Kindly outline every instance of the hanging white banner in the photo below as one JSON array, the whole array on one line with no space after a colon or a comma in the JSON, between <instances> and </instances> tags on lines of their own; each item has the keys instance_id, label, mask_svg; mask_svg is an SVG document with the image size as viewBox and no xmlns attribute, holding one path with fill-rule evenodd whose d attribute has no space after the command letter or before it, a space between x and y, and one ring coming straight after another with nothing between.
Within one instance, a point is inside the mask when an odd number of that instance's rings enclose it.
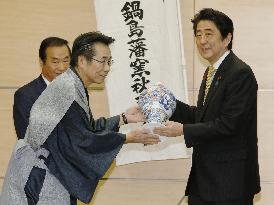
<instances>
[{"instance_id":1,"label":"hanging white banner","mask_svg":"<svg viewBox=\"0 0 274 205\"><path fill-rule=\"evenodd\" d=\"M178 1L174 0L141 0L137 1L117 0L95 0L95 4L97 23L97 29L107 35L114 37L116 40L111 49L114 62L106 82L106 87L109 105L110 115L115 115L125 111L125 109L135 104L140 92L156 82L160 82L173 92L177 99L188 103L185 70L185 63L183 49L183 44L180 23L180 17ZM142 161L171 159L189 157L189 153L183 141L183 137L171 138L157 145L149 146L145 146L138 144L124 145L116 159L116 164L119 165ZM126 133L133 127L140 126L140 124L134 124L121 127L120 131Z\"/></svg>"}]
</instances>

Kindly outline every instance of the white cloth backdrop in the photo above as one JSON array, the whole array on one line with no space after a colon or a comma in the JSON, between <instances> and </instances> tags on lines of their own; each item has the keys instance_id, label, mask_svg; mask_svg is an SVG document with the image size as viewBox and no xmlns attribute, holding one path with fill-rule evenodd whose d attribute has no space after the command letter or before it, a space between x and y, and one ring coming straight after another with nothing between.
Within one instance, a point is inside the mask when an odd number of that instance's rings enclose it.
<instances>
[{"instance_id":1,"label":"white cloth backdrop","mask_svg":"<svg viewBox=\"0 0 274 205\"><path fill-rule=\"evenodd\" d=\"M106 86L109 104L110 116L118 114L124 111L129 107L136 103L136 99L141 91L145 88L157 82L161 82L173 92L178 99L188 103L185 70L185 64L180 19L179 5L177 0L141 0L137 1L115 0L95 0L95 4L97 23L97 29L107 35L114 37L116 40L111 49L114 62L106 82ZM138 144L124 145L117 157L116 164L119 165L136 162L152 160L161 160L188 157L189 153L183 141L183 137L177 137L172 139L171 138L157 145L149 146L145 146ZM129 131L132 127L141 126L139 123L122 127L120 131L125 133Z\"/></svg>"}]
</instances>

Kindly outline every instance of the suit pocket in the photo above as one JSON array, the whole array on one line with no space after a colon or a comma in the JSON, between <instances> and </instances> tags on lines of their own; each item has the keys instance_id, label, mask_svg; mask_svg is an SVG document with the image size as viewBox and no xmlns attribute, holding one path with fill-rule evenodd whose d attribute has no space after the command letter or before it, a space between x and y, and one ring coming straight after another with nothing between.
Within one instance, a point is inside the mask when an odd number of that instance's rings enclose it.
<instances>
[{"instance_id":1,"label":"suit pocket","mask_svg":"<svg viewBox=\"0 0 274 205\"><path fill-rule=\"evenodd\" d=\"M246 159L247 156L246 151L247 150L230 150L228 151L216 154L215 155L214 157L216 162L226 162L233 161L242 160Z\"/></svg>"}]
</instances>

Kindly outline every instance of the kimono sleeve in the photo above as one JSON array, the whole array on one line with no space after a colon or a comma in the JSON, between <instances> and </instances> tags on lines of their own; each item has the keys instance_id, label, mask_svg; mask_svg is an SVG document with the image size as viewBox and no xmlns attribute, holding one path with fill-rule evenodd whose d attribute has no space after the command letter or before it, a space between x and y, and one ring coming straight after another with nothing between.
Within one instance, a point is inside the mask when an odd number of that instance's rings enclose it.
<instances>
[{"instance_id":1,"label":"kimono sleeve","mask_svg":"<svg viewBox=\"0 0 274 205\"><path fill-rule=\"evenodd\" d=\"M125 135L112 131L106 129L99 132L95 132L84 111L76 102L73 102L65 115L53 131L43 146L51 152L46 163L51 173L57 178L73 197L77 198L83 202L88 203L91 199L95 190L99 180L106 172L117 155L125 140Z\"/></svg>"},{"instance_id":2,"label":"kimono sleeve","mask_svg":"<svg viewBox=\"0 0 274 205\"><path fill-rule=\"evenodd\" d=\"M120 117L118 114L117 116L109 117L111 118L106 118L102 117L96 120L91 119L93 120L91 122L94 132L99 132L107 130L112 131L118 131L119 129L119 125Z\"/></svg>"}]
</instances>

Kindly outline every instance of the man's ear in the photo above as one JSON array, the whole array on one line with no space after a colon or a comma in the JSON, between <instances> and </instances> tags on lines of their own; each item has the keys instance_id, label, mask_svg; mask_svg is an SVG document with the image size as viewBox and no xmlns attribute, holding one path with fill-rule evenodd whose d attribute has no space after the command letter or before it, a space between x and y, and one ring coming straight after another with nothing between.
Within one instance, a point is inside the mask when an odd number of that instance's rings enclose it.
<instances>
[{"instance_id":1,"label":"man's ear","mask_svg":"<svg viewBox=\"0 0 274 205\"><path fill-rule=\"evenodd\" d=\"M228 46L232 39L232 35L233 34L229 33L228 34L224 40L225 42L226 47L228 47Z\"/></svg>"},{"instance_id":2,"label":"man's ear","mask_svg":"<svg viewBox=\"0 0 274 205\"><path fill-rule=\"evenodd\" d=\"M42 58L39 58L39 62L41 69L43 67L44 63L41 59Z\"/></svg>"},{"instance_id":3,"label":"man's ear","mask_svg":"<svg viewBox=\"0 0 274 205\"><path fill-rule=\"evenodd\" d=\"M86 58L85 57L81 55L82 56L78 56L77 62L78 60L78 66L81 67L86 64Z\"/></svg>"}]
</instances>

